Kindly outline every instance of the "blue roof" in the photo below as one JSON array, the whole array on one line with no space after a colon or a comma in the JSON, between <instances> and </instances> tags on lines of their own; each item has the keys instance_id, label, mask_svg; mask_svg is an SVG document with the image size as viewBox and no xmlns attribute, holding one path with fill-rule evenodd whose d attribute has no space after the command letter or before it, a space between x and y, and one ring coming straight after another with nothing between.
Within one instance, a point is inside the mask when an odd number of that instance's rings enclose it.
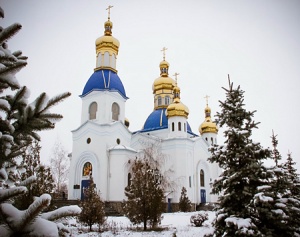
<instances>
[{"instance_id":1,"label":"blue roof","mask_svg":"<svg viewBox=\"0 0 300 237\"><path fill-rule=\"evenodd\" d=\"M162 108L164 109L159 109L155 110L149 115L144 124L144 125L143 129L135 132L135 133L140 132L147 132L162 129L168 128L168 119L165 112L166 110L166 108ZM197 135L193 133L190 126L188 122L187 123L187 132L190 134L194 135L198 136Z\"/></svg>"},{"instance_id":2,"label":"blue roof","mask_svg":"<svg viewBox=\"0 0 300 237\"><path fill-rule=\"evenodd\" d=\"M126 93L123 85L118 75L114 71L107 69L101 69L103 70L98 70L93 73L87 82L84 88L82 93L82 97L95 90L98 91L104 90L113 91L119 92L123 97L127 99Z\"/></svg>"}]
</instances>

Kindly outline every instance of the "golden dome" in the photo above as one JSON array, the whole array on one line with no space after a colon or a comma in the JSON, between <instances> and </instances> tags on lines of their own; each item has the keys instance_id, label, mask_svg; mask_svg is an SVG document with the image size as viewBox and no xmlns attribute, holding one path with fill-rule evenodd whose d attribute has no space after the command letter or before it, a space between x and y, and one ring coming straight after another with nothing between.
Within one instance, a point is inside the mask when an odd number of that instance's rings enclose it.
<instances>
[{"instance_id":1,"label":"golden dome","mask_svg":"<svg viewBox=\"0 0 300 237\"><path fill-rule=\"evenodd\" d=\"M163 90L167 89L172 91L175 85L175 81L171 78L169 77L160 77L156 79L155 80L152 87L154 95L155 93L155 92L159 90Z\"/></svg>"},{"instance_id":2,"label":"golden dome","mask_svg":"<svg viewBox=\"0 0 300 237\"><path fill-rule=\"evenodd\" d=\"M112 29L113 23L109 20L104 23L104 27L105 31L104 32L104 36L102 36L96 39L96 49L99 49L103 47L111 47L116 50L118 50L120 44L118 39L114 38L112 35Z\"/></svg>"},{"instance_id":3,"label":"golden dome","mask_svg":"<svg viewBox=\"0 0 300 237\"><path fill-rule=\"evenodd\" d=\"M183 104L180 100L180 89L177 85L177 82L173 90L174 95L174 99L172 104L170 104L167 108L167 117L179 116L183 116L183 117L187 118L189 114L189 110L187 106Z\"/></svg>"},{"instance_id":4,"label":"golden dome","mask_svg":"<svg viewBox=\"0 0 300 237\"><path fill-rule=\"evenodd\" d=\"M170 104L167 108L167 117L179 116L183 116L183 117L187 118L189 114L189 110L187 106L182 103L179 98L175 98L172 104Z\"/></svg>"},{"instance_id":5,"label":"golden dome","mask_svg":"<svg viewBox=\"0 0 300 237\"><path fill-rule=\"evenodd\" d=\"M199 131L201 135L204 133L218 133L218 129L217 125L213 122L212 123L211 116L211 111L210 107L206 106L205 110L205 119L203 123L199 126Z\"/></svg>"}]
</instances>

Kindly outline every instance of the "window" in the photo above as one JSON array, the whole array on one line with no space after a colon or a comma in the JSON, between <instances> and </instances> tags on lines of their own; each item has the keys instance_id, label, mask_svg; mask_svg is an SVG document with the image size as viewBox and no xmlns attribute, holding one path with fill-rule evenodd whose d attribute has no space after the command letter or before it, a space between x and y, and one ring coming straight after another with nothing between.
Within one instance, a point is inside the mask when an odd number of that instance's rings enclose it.
<instances>
[{"instance_id":1,"label":"window","mask_svg":"<svg viewBox=\"0 0 300 237\"><path fill-rule=\"evenodd\" d=\"M101 65L102 54L100 52L97 57L97 63L96 67L100 67Z\"/></svg>"},{"instance_id":2,"label":"window","mask_svg":"<svg viewBox=\"0 0 300 237\"><path fill-rule=\"evenodd\" d=\"M92 102L90 105L89 110L89 119L91 120L96 119L97 108L97 104L96 102Z\"/></svg>"},{"instance_id":3,"label":"window","mask_svg":"<svg viewBox=\"0 0 300 237\"><path fill-rule=\"evenodd\" d=\"M172 130L173 132L175 130L175 126L173 121L172 123Z\"/></svg>"},{"instance_id":4,"label":"window","mask_svg":"<svg viewBox=\"0 0 300 237\"><path fill-rule=\"evenodd\" d=\"M162 104L162 100L160 96L158 98L158 106L160 106Z\"/></svg>"},{"instance_id":5,"label":"window","mask_svg":"<svg viewBox=\"0 0 300 237\"><path fill-rule=\"evenodd\" d=\"M178 122L178 131L181 131L181 122Z\"/></svg>"},{"instance_id":6,"label":"window","mask_svg":"<svg viewBox=\"0 0 300 237\"><path fill-rule=\"evenodd\" d=\"M189 176L189 187L191 187L191 176Z\"/></svg>"},{"instance_id":7,"label":"window","mask_svg":"<svg viewBox=\"0 0 300 237\"><path fill-rule=\"evenodd\" d=\"M128 173L127 181L127 185L130 186L131 184L131 173Z\"/></svg>"},{"instance_id":8,"label":"window","mask_svg":"<svg viewBox=\"0 0 300 237\"><path fill-rule=\"evenodd\" d=\"M112 120L118 121L119 119L119 115L120 111L119 106L118 104L114 102L112 105Z\"/></svg>"},{"instance_id":9,"label":"window","mask_svg":"<svg viewBox=\"0 0 300 237\"><path fill-rule=\"evenodd\" d=\"M110 53L106 52L104 54L104 65L102 66L109 66L109 54Z\"/></svg>"},{"instance_id":10,"label":"window","mask_svg":"<svg viewBox=\"0 0 300 237\"><path fill-rule=\"evenodd\" d=\"M214 142L212 136L211 139L211 145L214 145Z\"/></svg>"},{"instance_id":11,"label":"window","mask_svg":"<svg viewBox=\"0 0 300 237\"><path fill-rule=\"evenodd\" d=\"M205 183L204 180L204 172L201 168L200 173L200 186L202 187L206 186L203 184Z\"/></svg>"},{"instance_id":12,"label":"window","mask_svg":"<svg viewBox=\"0 0 300 237\"><path fill-rule=\"evenodd\" d=\"M165 98L165 105L169 105L170 103L170 98L171 97L167 96Z\"/></svg>"},{"instance_id":13,"label":"window","mask_svg":"<svg viewBox=\"0 0 300 237\"><path fill-rule=\"evenodd\" d=\"M184 130L186 133L186 123L184 123Z\"/></svg>"},{"instance_id":14,"label":"window","mask_svg":"<svg viewBox=\"0 0 300 237\"><path fill-rule=\"evenodd\" d=\"M92 164L90 162L86 162L83 167L82 174L82 176L92 176Z\"/></svg>"},{"instance_id":15,"label":"window","mask_svg":"<svg viewBox=\"0 0 300 237\"><path fill-rule=\"evenodd\" d=\"M111 66L112 68L116 68L116 56L114 53L111 58Z\"/></svg>"}]
</instances>

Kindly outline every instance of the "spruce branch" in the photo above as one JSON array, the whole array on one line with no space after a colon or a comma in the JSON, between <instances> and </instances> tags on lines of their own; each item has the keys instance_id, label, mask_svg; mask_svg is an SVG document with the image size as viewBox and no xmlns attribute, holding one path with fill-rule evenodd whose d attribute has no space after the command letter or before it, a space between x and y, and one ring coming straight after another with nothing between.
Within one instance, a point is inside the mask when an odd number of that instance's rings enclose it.
<instances>
[{"instance_id":1,"label":"spruce branch","mask_svg":"<svg viewBox=\"0 0 300 237\"><path fill-rule=\"evenodd\" d=\"M50 108L56 105L64 100L72 94L70 92L66 92L64 93L63 93L52 98L47 102L47 104L44 109L40 111L40 113L44 113L46 111Z\"/></svg>"},{"instance_id":2,"label":"spruce branch","mask_svg":"<svg viewBox=\"0 0 300 237\"><path fill-rule=\"evenodd\" d=\"M7 27L0 32L0 44L1 44L9 39L15 35L22 27L22 25L18 23L15 23L11 25L12 26Z\"/></svg>"},{"instance_id":3,"label":"spruce branch","mask_svg":"<svg viewBox=\"0 0 300 237\"><path fill-rule=\"evenodd\" d=\"M35 220L36 218L42 211L43 210L50 205L51 197L49 194L44 194L39 197L38 196L25 212L23 217L18 225L17 229L20 230L24 229L27 226Z\"/></svg>"},{"instance_id":4,"label":"spruce branch","mask_svg":"<svg viewBox=\"0 0 300 237\"><path fill-rule=\"evenodd\" d=\"M52 221L65 217L73 216L78 215L81 213L81 208L80 208L76 205L73 205L69 206L65 206L58 209L50 212L44 213L41 216L41 218L51 221Z\"/></svg>"},{"instance_id":5,"label":"spruce branch","mask_svg":"<svg viewBox=\"0 0 300 237\"><path fill-rule=\"evenodd\" d=\"M9 199L18 195L23 194L27 191L27 188L22 186L20 187L15 187L7 189L2 189L0 193L0 203L1 203Z\"/></svg>"}]
</instances>

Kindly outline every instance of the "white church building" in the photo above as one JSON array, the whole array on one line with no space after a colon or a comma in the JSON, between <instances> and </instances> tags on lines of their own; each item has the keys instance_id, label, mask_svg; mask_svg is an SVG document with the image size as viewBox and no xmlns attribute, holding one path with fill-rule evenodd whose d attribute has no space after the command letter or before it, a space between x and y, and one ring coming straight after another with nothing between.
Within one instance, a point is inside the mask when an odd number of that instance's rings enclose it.
<instances>
[{"instance_id":1,"label":"white church building","mask_svg":"<svg viewBox=\"0 0 300 237\"><path fill-rule=\"evenodd\" d=\"M212 164L207 160L210 155L208 149L210 145L217 143L217 136L218 128L211 120L211 110L207 105L204 111L204 121L199 127L199 133L194 133L188 123L189 109L180 101L180 91L176 81L168 75L169 64L165 59L165 53L162 61L159 65L160 69L160 76L153 83L154 109L146 119L143 128L137 131L130 131L128 121L125 117L127 96L124 85L116 71L116 58L119 48L119 41L112 36L112 23L109 16L104 25L105 30L103 35L96 40L96 66L93 73L86 83L80 97L82 99L81 120L79 127L72 131L73 137L73 144L69 177L68 200L82 199L84 189L88 186L91 174L97 189L101 192L101 198L110 203L114 203L117 208L126 197L123 191L130 181L131 175L127 166L128 160L134 158L146 144L159 142L161 153L168 157L168 166L173 168L173 178L178 181L175 190L166 193L166 203L168 203L168 211L179 202L182 187L187 188L187 194L192 203L196 205L203 203L217 201L217 196L210 194L212 181L220 175L220 169L216 164Z\"/></svg>"}]
</instances>

